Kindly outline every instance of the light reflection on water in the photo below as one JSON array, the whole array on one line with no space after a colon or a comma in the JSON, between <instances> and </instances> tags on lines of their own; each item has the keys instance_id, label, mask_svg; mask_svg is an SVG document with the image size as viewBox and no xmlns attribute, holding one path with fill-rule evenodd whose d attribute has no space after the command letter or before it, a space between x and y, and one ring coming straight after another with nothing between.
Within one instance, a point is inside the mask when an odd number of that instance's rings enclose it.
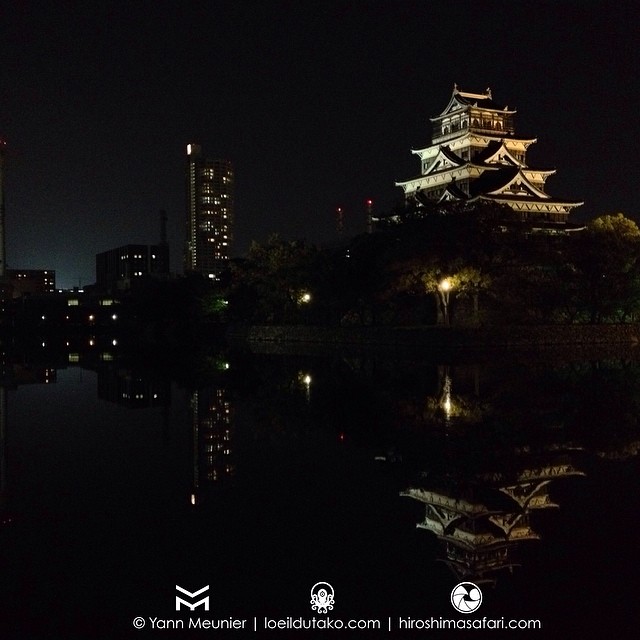
<instances>
[{"instance_id":1,"label":"light reflection on water","mask_svg":"<svg viewBox=\"0 0 640 640\"><path fill-rule=\"evenodd\" d=\"M144 367L101 359L85 370L75 358L57 370L47 364L9 366L2 388L0 570L6 627L27 638L46 624L65 637L81 637L99 619L115 638L126 626L132 602L170 616L173 584L211 584L217 610L227 615L308 615L305 591L321 578L333 584L343 616L452 616L447 594L458 580L473 580L485 588L484 615L540 618L549 628L567 629L565 590L578 583L586 600L601 600L603 608L585 613L571 628L624 628L627 618L614 585L638 568L638 552L627 523L636 518L640 400L640 368L620 361L582 362L552 366L499 362L488 366L352 356L312 357L231 355L201 378L178 384ZM50 591L59 593L65 607L52 604Z\"/></svg>"}]
</instances>

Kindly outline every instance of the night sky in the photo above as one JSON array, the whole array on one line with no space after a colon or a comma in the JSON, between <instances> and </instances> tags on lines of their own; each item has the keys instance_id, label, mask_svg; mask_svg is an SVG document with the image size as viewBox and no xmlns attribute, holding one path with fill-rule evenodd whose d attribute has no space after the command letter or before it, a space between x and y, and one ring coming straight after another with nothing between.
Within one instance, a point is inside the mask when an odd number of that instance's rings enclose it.
<instances>
[{"instance_id":1,"label":"night sky","mask_svg":"<svg viewBox=\"0 0 640 640\"><path fill-rule=\"evenodd\" d=\"M409 150L429 144L429 118L443 111L456 81L462 90L481 91L490 86L496 101L518 110L515 134L538 137L528 156L530 164L559 170L547 183L550 195L585 201L578 219L619 211L640 219L638 198L640 121L638 88L640 13L636 2L588 1L358 1L225 2L27 2L11 0L0 8L0 134L7 142L6 194L8 267L56 269L59 287L86 285L95 281L95 254L128 243L152 244L159 241L159 209L168 211L173 271L182 270L185 145L200 142L207 157L232 159L236 172L235 255L243 255L253 238L262 242L272 232L322 243L336 239L335 207L344 207L348 234L364 231L364 199L373 198L377 212L391 208L403 194L393 183L419 174L419 161Z\"/></svg>"}]
</instances>

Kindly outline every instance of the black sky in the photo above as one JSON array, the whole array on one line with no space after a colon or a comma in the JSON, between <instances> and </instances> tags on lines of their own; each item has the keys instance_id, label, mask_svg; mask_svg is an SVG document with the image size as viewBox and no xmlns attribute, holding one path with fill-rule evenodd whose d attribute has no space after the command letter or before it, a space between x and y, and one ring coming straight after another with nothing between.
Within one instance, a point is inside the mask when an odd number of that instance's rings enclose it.
<instances>
[{"instance_id":1,"label":"black sky","mask_svg":"<svg viewBox=\"0 0 640 640\"><path fill-rule=\"evenodd\" d=\"M402 197L394 182L418 174L419 163L409 150L429 143L429 119L445 108L455 81L465 90L480 91L490 86L497 101L518 109L515 132L539 138L529 155L530 164L557 167L558 173L547 182L550 195L584 200L580 218L620 211L639 219L637 146L639 140L638 87L640 12L635 2L588 1L408 0L365 2L345 1L71 2L13 2L3 3L0 28L0 135L7 140L6 202L8 263L11 268L56 268L59 285L66 287L95 281L95 253L129 243L153 243L159 240L159 209L168 211L173 268L180 272L184 209L184 145L198 141L208 156L232 159L236 168L236 255L244 253L252 239L264 240L270 232L322 242L335 238L334 209L343 206L349 233L364 230L363 200L372 197L378 210L389 208Z\"/></svg>"}]
</instances>

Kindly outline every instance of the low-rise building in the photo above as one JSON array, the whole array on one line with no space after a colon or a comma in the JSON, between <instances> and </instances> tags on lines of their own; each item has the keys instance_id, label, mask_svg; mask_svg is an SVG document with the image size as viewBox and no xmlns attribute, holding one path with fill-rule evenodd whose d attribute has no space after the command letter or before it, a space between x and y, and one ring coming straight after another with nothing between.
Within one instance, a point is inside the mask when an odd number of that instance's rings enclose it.
<instances>
[{"instance_id":1,"label":"low-rise building","mask_svg":"<svg viewBox=\"0 0 640 640\"><path fill-rule=\"evenodd\" d=\"M56 292L56 274L55 270L26 269L7 269L5 273L5 282L10 288L12 297L19 297L27 295L36 295Z\"/></svg>"},{"instance_id":2,"label":"low-rise building","mask_svg":"<svg viewBox=\"0 0 640 640\"><path fill-rule=\"evenodd\" d=\"M146 277L165 278L169 277L169 248L167 244L162 243L157 245L127 245L101 253L96 255L96 284L99 289L106 291L125 291L135 287L136 283Z\"/></svg>"}]
</instances>

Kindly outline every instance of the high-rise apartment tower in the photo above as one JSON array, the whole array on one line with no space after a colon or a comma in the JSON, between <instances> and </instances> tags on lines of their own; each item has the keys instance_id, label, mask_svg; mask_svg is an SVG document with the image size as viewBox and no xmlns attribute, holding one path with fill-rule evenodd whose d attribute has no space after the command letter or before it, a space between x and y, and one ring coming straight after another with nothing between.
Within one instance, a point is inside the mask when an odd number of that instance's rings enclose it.
<instances>
[{"instance_id":1,"label":"high-rise apartment tower","mask_svg":"<svg viewBox=\"0 0 640 640\"><path fill-rule=\"evenodd\" d=\"M231 252L234 211L234 175L231 163L226 160L212 160L203 158L200 144L187 144L187 218L184 263L185 272L197 272L216 280L229 261Z\"/></svg>"},{"instance_id":2,"label":"high-rise apartment tower","mask_svg":"<svg viewBox=\"0 0 640 640\"><path fill-rule=\"evenodd\" d=\"M6 144L4 140L0 138L0 277L4 276L6 269L6 254L5 231L5 215L4 192L4 150Z\"/></svg>"}]
</instances>

